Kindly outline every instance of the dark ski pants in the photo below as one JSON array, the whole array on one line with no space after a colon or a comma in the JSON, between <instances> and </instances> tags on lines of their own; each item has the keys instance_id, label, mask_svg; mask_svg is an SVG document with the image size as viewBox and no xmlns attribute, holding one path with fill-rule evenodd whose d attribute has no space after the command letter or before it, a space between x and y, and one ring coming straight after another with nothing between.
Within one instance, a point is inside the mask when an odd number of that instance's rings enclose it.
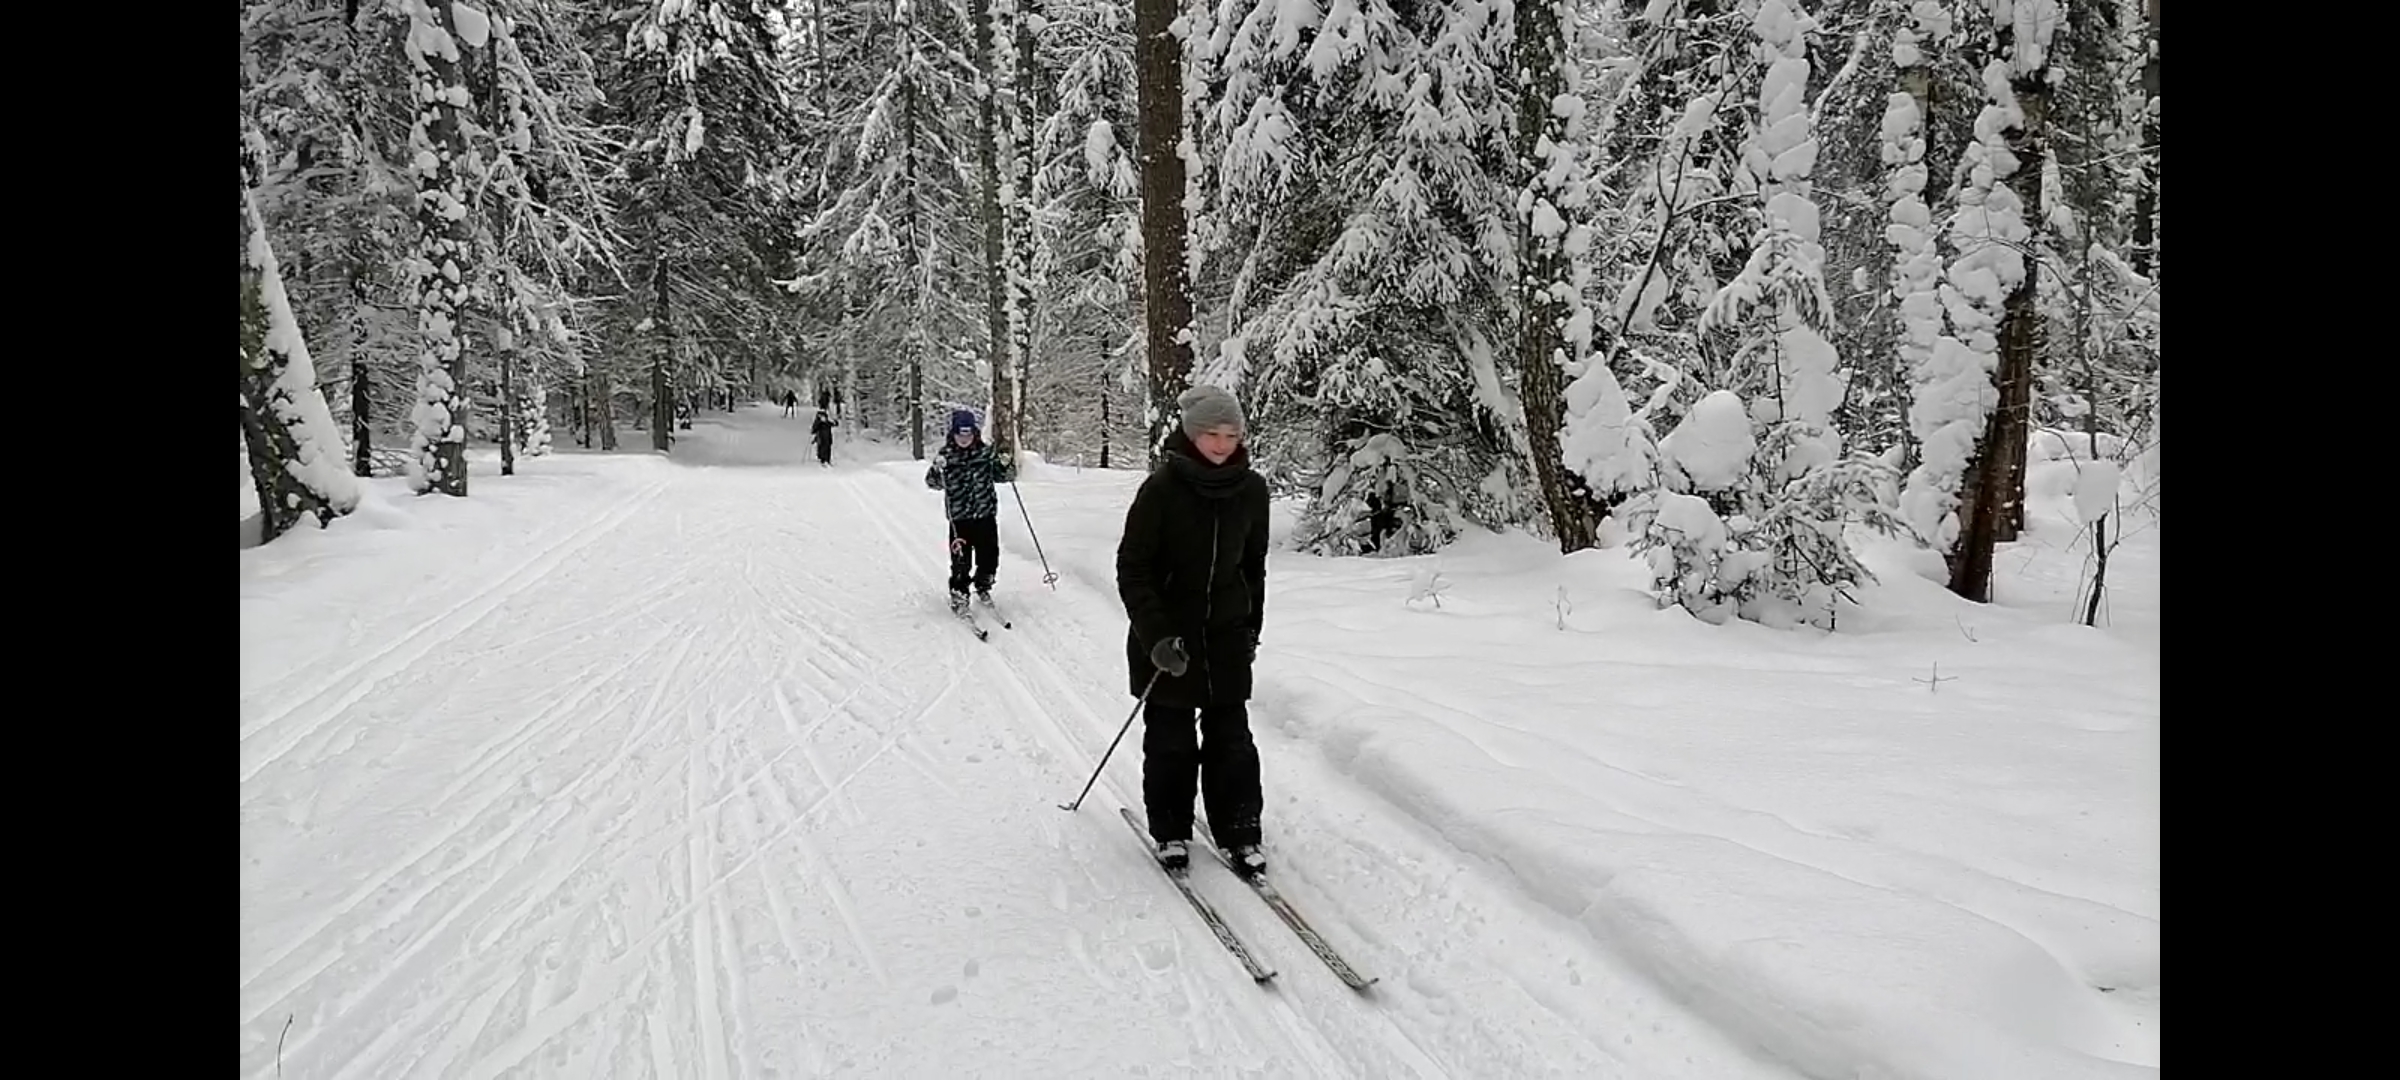
<instances>
[{"instance_id":1,"label":"dark ski pants","mask_svg":"<svg viewBox=\"0 0 2400 1080\"><path fill-rule=\"evenodd\" d=\"M1243 702L1215 705L1200 709L1153 700L1144 705L1143 788L1146 814L1154 840L1190 840L1196 787L1202 795L1212 834L1226 848L1261 841L1260 817L1263 806L1259 760Z\"/></svg>"},{"instance_id":2,"label":"dark ski pants","mask_svg":"<svg viewBox=\"0 0 2400 1080\"><path fill-rule=\"evenodd\" d=\"M815 450L817 458L821 464L830 464L830 458L832 446L832 441L830 437L821 437L816 440Z\"/></svg>"},{"instance_id":3,"label":"dark ski pants","mask_svg":"<svg viewBox=\"0 0 2400 1080\"><path fill-rule=\"evenodd\" d=\"M978 591L988 591L994 582L999 553L996 518L985 517L955 520L950 523L950 576L948 582L949 592L962 595L968 590L971 570L973 583Z\"/></svg>"}]
</instances>

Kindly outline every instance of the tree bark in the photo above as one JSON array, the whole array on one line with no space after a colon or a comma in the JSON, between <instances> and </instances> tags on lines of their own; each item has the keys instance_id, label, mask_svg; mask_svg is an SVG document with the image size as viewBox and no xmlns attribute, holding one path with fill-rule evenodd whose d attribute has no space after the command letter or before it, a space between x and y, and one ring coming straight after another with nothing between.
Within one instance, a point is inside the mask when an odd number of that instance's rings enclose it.
<instances>
[{"instance_id":1,"label":"tree bark","mask_svg":"<svg viewBox=\"0 0 2400 1080\"><path fill-rule=\"evenodd\" d=\"M599 435L600 447L604 452L613 452L619 447L613 416L613 384L605 370L595 370L589 382L592 392L588 421L596 426Z\"/></svg>"},{"instance_id":2,"label":"tree bark","mask_svg":"<svg viewBox=\"0 0 2400 1080\"><path fill-rule=\"evenodd\" d=\"M514 373L517 357L513 332L504 323L496 326L497 350L500 367L501 396L500 441L501 476L513 475L517 437Z\"/></svg>"},{"instance_id":3,"label":"tree bark","mask_svg":"<svg viewBox=\"0 0 2400 1080\"><path fill-rule=\"evenodd\" d=\"M471 403L462 386L463 367L459 320L466 306L471 246L465 183L458 168L468 155L457 99L466 97L459 56L436 50L412 49L423 68L415 71L417 120L428 155L419 161L417 181L417 219L419 230L417 305L423 342L414 443L424 491L464 497L469 491L465 456L466 416ZM457 42L452 0L422 0L421 17L429 20L452 43Z\"/></svg>"},{"instance_id":4,"label":"tree bark","mask_svg":"<svg viewBox=\"0 0 2400 1080\"><path fill-rule=\"evenodd\" d=\"M1178 148L1183 134L1181 44L1169 28L1179 12L1174 0L1134 0L1135 40L1141 204L1143 299L1148 385L1147 448L1154 461L1174 425L1173 408L1187 386L1194 353L1189 329L1192 313L1185 253L1186 218L1184 203L1186 168Z\"/></svg>"},{"instance_id":5,"label":"tree bark","mask_svg":"<svg viewBox=\"0 0 2400 1080\"><path fill-rule=\"evenodd\" d=\"M672 341L669 304L669 277L664 258L663 245L655 231L664 228L664 222L654 222L651 244L652 327L648 333L652 359L650 373L651 413L651 439L654 450L665 452L670 449L673 436L674 404L669 371L671 361Z\"/></svg>"},{"instance_id":6,"label":"tree bark","mask_svg":"<svg viewBox=\"0 0 2400 1080\"><path fill-rule=\"evenodd\" d=\"M1964 485L1966 496L1960 508L1961 532L1949 557L1951 592L1971 601L1990 603L1995 544L2015 539L2021 526L2023 485L2034 360L2040 344L2042 316L2037 304L2039 261L2030 250L2024 256L2024 275L2005 300L1999 330L1999 361L1993 378L1999 398L1989 416ZM2018 198L2026 225L2037 234L2041 226L2040 195L2049 101L2046 66L2010 79L2024 121L2003 133L2018 166L2004 182ZM2003 28L1996 56L2010 55L2010 33Z\"/></svg>"},{"instance_id":7,"label":"tree bark","mask_svg":"<svg viewBox=\"0 0 2400 1080\"><path fill-rule=\"evenodd\" d=\"M2024 496L2035 365L2046 335L2046 320L2038 305L2037 294L2041 260L2028 251L2024 279L2007 299L2001 334L2000 413L2006 468L1997 541L2017 541L2024 527ZM2005 133L2019 166L2006 181L2021 203L2033 236L2043 233L2042 179L2047 163L2051 95L2046 67L2011 81L2025 120L2022 126Z\"/></svg>"},{"instance_id":8,"label":"tree bark","mask_svg":"<svg viewBox=\"0 0 2400 1080\"><path fill-rule=\"evenodd\" d=\"M1577 496L1562 457L1560 433L1565 421L1561 364L1566 346L1560 331L1570 312L1554 290L1572 287L1561 236L1543 237L1534 231L1530 212L1518 219L1519 383L1533 467L1559 547L1565 554L1591 547L1596 539L1587 501ZM1516 25L1517 66L1524 81L1517 100L1517 187L1546 202L1547 192L1540 191L1545 162L1536 149L1546 136L1554 143L1566 134L1550 103L1565 88L1560 63L1564 47L1564 31L1555 0L1520 0Z\"/></svg>"},{"instance_id":9,"label":"tree bark","mask_svg":"<svg viewBox=\"0 0 2400 1080\"><path fill-rule=\"evenodd\" d=\"M364 478L372 475L371 375L366 346L368 328L365 317L368 300L368 289L363 262L353 262L349 281L352 303L350 318L352 340L350 354L350 394L354 475Z\"/></svg>"},{"instance_id":10,"label":"tree bark","mask_svg":"<svg viewBox=\"0 0 2400 1080\"><path fill-rule=\"evenodd\" d=\"M321 501L292 474L286 463L299 460L298 442L276 414L275 385L284 372L284 358L268 347L269 317L265 297L265 277L269 270L252 257L253 230L259 227L252 214L245 177L242 218L241 351L241 423L250 471L262 515L261 543L271 541L312 512L323 510Z\"/></svg>"}]
</instances>

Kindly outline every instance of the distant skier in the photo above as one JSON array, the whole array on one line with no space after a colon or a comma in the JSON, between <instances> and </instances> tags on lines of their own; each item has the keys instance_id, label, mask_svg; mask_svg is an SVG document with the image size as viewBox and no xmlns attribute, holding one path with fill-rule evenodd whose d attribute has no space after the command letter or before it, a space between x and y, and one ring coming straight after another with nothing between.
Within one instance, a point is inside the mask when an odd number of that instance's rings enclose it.
<instances>
[{"instance_id":1,"label":"distant skier","mask_svg":"<svg viewBox=\"0 0 2400 1080\"><path fill-rule=\"evenodd\" d=\"M798 398L795 390L787 389L783 397L783 414L786 418L793 416L798 405Z\"/></svg>"},{"instance_id":2,"label":"distant skier","mask_svg":"<svg viewBox=\"0 0 2400 1080\"><path fill-rule=\"evenodd\" d=\"M951 414L941 455L928 469L925 479L927 486L944 492L945 511L949 521L950 576L948 580L949 604L956 614L966 613L970 579L981 602L990 603L998 556L996 485L1015 479L1014 454L1007 448L994 448L983 442L974 412L961 408Z\"/></svg>"},{"instance_id":3,"label":"distant skier","mask_svg":"<svg viewBox=\"0 0 2400 1080\"><path fill-rule=\"evenodd\" d=\"M1201 384L1180 396L1181 425L1165 439L1163 461L1141 485L1127 513L1116 561L1118 587L1131 624L1126 640L1132 692L1151 690L1143 708L1143 789L1146 815L1160 862L1170 867L1187 866L1195 790L1201 786L1212 834L1236 869L1249 875L1263 871L1260 768L1246 709L1263 618L1269 489L1248 461L1245 420L1237 400L1223 389Z\"/></svg>"},{"instance_id":4,"label":"distant skier","mask_svg":"<svg viewBox=\"0 0 2400 1080\"><path fill-rule=\"evenodd\" d=\"M835 428L835 424L825 411L819 410L816 414L812 426L811 433L815 443L816 454L819 464L829 466Z\"/></svg>"}]
</instances>

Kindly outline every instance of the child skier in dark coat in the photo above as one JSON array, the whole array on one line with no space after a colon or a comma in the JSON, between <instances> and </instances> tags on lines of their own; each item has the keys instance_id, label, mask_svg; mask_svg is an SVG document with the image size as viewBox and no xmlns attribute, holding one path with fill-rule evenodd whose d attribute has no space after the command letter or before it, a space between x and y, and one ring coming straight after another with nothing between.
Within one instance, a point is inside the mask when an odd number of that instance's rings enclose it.
<instances>
[{"instance_id":1,"label":"child skier in dark coat","mask_svg":"<svg viewBox=\"0 0 2400 1080\"><path fill-rule=\"evenodd\" d=\"M1014 455L1009 450L993 448L982 441L975 413L962 409L952 412L942 453L929 468L925 478L927 487L943 491L949 526L951 565L948 587L951 609L956 613L965 614L970 580L982 602L989 603L998 557L996 485L1015 479Z\"/></svg>"},{"instance_id":2,"label":"child skier in dark coat","mask_svg":"<svg viewBox=\"0 0 2400 1080\"><path fill-rule=\"evenodd\" d=\"M1249 467L1243 414L1232 395L1214 386L1197 386L1180 396L1181 426L1164 441L1164 460L1141 485L1128 512L1116 559L1118 586L1131 623L1126 645L1133 693L1144 693L1143 785L1146 814L1160 861L1172 867L1187 865L1195 789L1201 787L1212 833L1238 871L1254 874L1263 870L1259 761L1246 710L1263 616L1269 499L1266 482Z\"/></svg>"},{"instance_id":3,"label":"child skier in dark coat","mask_svg":"<svg viewBox=\"0 0 2400 1080\"><path fill-rule=\"evenodd\" d=\"M817 458L821 465L829 465L835 426L834 422L824 410L818 410L812 425L811 433L814 440Z\"/></svg>"}]
</instances>

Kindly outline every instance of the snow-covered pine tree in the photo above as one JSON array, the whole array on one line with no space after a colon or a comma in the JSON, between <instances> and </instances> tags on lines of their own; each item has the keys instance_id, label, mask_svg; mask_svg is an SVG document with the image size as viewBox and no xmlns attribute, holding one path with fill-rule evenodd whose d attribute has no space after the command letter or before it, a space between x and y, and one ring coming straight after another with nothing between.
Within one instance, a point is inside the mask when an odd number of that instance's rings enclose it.
<instances>
[{"instance_id":1,"label":"snow-covered pine tree","mask_svg":"<svg viewBox=\"0 0 2400 1080\"><path fill-rule=\"evenodd\" d=\"M1941 50L1950 32L1949 12L1937 3L1921 2L1912 6L1908 24L1895 27L1889 53L1895 70L1895 88L1889 93L1881 127L1880 156L1887 168L1886 193L1889 204L1886 238L1893 255L1887 286L1897 314L1895 357L1903 373L1924 370L1943 331L1940 256L1932 210L1926 200L1929 174L1929 121L1934 80L1928 50ZM1896 466L1913 470L1919 451L1915 438L1904 438ZM1911 399L1906 380L1898 380L1903 409Z\"/></svg>"},{"instance_id":2,"label":"snow-covered pine tree","mask_svg":"<svg viewBox=\"0 0 2400 1080\"><path fill-rule=\"evenodd\" d=\"M642 252L635 280L639 318L629 328L648 355L651 444L663 452L671 441L677 399L725 385L728 360L776 339L775 279L794 256L780 169L794 139L794 121L780 83L776 24L763 6L734 0L679 0L620 4L623 54L610 89L611 118L631 130L632 141L622 161L630 190L623 203L625 230Z\"/></svg>"},{"instance_id":3,"label":"snow-covered pine tree","mask_svg":"<svg viewBox=\"0 0 2400 1080\"><path fill-rule=\"evenodd\" d=\"M1832 314L1822 275L1824 255L1812 182L1819 146L1806 96L1810 74L1806 35L1815 25L1792 0L1760 0L1749 12L1762 76L1756 94L1756 124L1742 148L1741 190L1757 192L1760 219L1744 266L1712 299L1698 323L1703 335L1722 330L1735 344L1723 387L1702 400L1662 445L1664 490L1628 504L1629 520L1649 554L1662 598L1711 621L1736 614L1768 623L1831 625L1835 597L1866 573L1848 546L1844 529L1853 519L1888 527L1879 499L1889 471L1871 458L1847 454L1834 420L1848 379L1828 338Z\"/></svg>"},{"instance_id":4,"label":"snow-covered pine tree","mask_svg":"<svg viewBox=\"0 0 2400 1080\"><path fill-rule=\"evenodd\" d=\"M263 518L261 542L275 539L305 515L313 515L323 524L356 508L360 492L343 460L339 432L319 386L306 345L285 292L269 238L252 197L255 140L245 130L242 157L242 423L247 462Z\"/></svg>"},{"instance_id":5,"label":"snow-covered pine tree","mask_svg":"<svg viewBox=\"0 0 2400 1080\"><path fill-rule=\"evenodd\" d=\"M1990 598L1992 548L2001 534L2012 479L2020 483L2026 417L2012 396L2029 385L2038 329L2028 207L2038 205L2048 43L2058 20L2053 0L1975 2L1966 8L1982 18L1957 21L1956 29L1986 51L1981 83L1985 101L1959 166L1955 208L1945 232L1952 255L1941 291L1950 327L1915 377L1910 423L1923 451L1901 495L1902 516L1922 540L1944 553L1953 593L1980 602Z\"/></svg>"},{"instance_id":6,"label":"snow-covered pine tree","mask_svg":"<svg viewBox=\"0 0 2400 1080\"><path fill-rule=\"evenodd\" d=\"M1041 363L1028 369L1024 393L1043 408L1027 418L1028 442L1054 453L1090 453L1106 468L1124 448L1141 442L1142 354L1140 314L1139 182L1132 139L1137 131L1130 7L1101 0L1048 0L1037 42L1035 69L1041 73L1044 101L1034 139L1032 201L1037 228L1036 321Z\"/></svg>"},{"instance_id":7,"label":"snow-covered pine tree","mask_svg":"<svg viewBox=\"0 0 2400 1080\"><path fill-rule=\"evenodd\" d=\"M503 385L500 429L513 433L503 444L503 470L509 471L514 454L545 454L549 442L547 389L540 374L546 365L574 368L578 360L566 348L573 333L565 314L575 303L571 288L589 266L614 274L620 265L612 222L616 209L605 188L613 147L605 132L582 115L600 97L595 70L577 40L577 18L590 16L582 5L503 0L490 6L484 40L469 42L477 57L466 68L469 87L483 109L461 121L473 151L468 161L478 199L474 221L479 265L475 292Z\"/></svg>"},{"instance_id":8,"label":"snow-covered pine tree","mask_svg":"<svg viewBox=\"0 0 2400 1080\"><path fill-rule=\"evenodd\" d=\"M276 239L284 288L300 324L311 327L312 346L337 423L347 423L355 475L370 475L377 427L389 438L406 438L397 403L414 399L420 347L407 277L415 184L407 175L407 134L414 111L402 38L380 5L337 4L328 0L250 0L243 12L243 110L263 140L258 182L252 189L262 220Z\"/></svg>"},{"instance_id":9,"label":"snow-covered pine tree","mask_svg":"<svg viewBox=\"0 0 2400 1080\"><path fill-rule=\"evenodd\" d=\"M881 359L855 368L856 382L844 390L851 402L888 401L907 429L912 455L923 457L927 403L982 401L989 391L973 379L973 351L957 347L980 334L984 310L969 301L980 293L980 235L973 213L975 111L971 98L971 32L962 7L898 0L889 6L867 4L823 9L823 34L835 54L889 57L880 65L850 64L831 67L827 128L815 139L824 195L798 234L807 257L790 289L824 312L818 350Z\"/></svg>"},{"instance_id":10,"label":"snow-covered pine tree","mask_svg":"<svg viewBox=\"0 0 2400 1080\"><path fill-rule=\"evenodd\" d=\"M1524 83L1517 88L1515 157L1521 189L1518 198L1517 368L1531 469L1538 482L1553 536L1565 553L1589 547L1595 542L1591 506L1568 470L1560 446L1565 419L1564 374L1569 363L1586 359L1593 320L1584 296L1588 275L1589 229L1576 221L1589 197L1581 144L1584 98L1571 92L1575 67L1565 61L1567 38L1558 0L1522 0L1515 12L1515 66Z\"/></svg>"}]
</instances>

